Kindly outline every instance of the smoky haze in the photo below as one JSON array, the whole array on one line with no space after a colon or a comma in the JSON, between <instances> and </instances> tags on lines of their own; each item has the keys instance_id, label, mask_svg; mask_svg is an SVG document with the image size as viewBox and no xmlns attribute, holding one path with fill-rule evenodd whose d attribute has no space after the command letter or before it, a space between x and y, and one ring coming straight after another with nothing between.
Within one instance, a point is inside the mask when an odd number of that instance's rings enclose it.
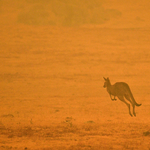
<instances>
[{"instance_id":1,"label":"smoky haze","mask_svg":"<svg viewBox=\"0 0 150 150\"><path fill-rule=\"evenodd\" d=\"M53 25L72 26L88 24L102 24L112 19L113 18L119 17L121 16L121 12L116 9L105 9L102 4L104 2L101 0L94 0L90 1L82 0L76 0L72 1L66 0L26 0L20 2L20 1L16 0L12 2L10 1L6 1L2 0L0 1L1 7L1 13L6 13L6 7L7 9L7 13L14 14L15 16L13 20L17 23L19 23L31 25Z\"/></svg>"}]
</instances>

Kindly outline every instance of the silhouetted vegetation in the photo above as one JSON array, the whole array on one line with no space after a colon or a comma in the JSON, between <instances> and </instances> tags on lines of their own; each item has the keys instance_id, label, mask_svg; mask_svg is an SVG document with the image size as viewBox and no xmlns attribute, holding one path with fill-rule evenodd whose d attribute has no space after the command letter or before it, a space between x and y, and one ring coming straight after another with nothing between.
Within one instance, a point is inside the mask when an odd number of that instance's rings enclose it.
<instances>
[{"instance_id":1,"label":"silhouetted vegetation","mask_svg":"<svg viewBox=\"0 0 150 150\"><path fill-rule=\"evenodd\" d=\"M18 22L26 24L43 25L55 25L72 26L86 24L101 24L106 22L106 21L111 19L111 18L120 16L121 14L119 11L115 10L105 9L102 5L102 1L95 0L93 1L89 1L81 0L83 1L76 0L72 1L64 0L63 1L59 0L49 0L51 1L45 0L36 0L38 1L32 0L26 0L27 5L26 6L20 13L18 17Z\"/></svg>"}]
</instances>

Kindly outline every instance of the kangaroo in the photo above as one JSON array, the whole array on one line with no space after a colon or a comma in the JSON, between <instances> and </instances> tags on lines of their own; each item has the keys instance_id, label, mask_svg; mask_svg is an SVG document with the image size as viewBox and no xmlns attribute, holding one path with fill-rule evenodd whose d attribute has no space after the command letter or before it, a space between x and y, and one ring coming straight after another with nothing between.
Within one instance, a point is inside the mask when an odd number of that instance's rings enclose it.
<instances>
[{"instance_id":1,"label":"kangaroo","mask_svg":"<svg viewBox=\"0 0 150 150\"><path fill-rule=\"evenodd\" d=\"M102 87L107 88L107 92L108 92L112 101L117 100L115 97L118 97L118 99L125 103L127 106L128 107L130 116L134 116L132 115L136 116L135 110L135 106L141 106L141 104L138 104L135 100L130 89L128 84L124 82L117 82L113 85L111 85L109 78L105 78L103 77L105 81L104 84L104 86ZM131 114L130 105L130 104L125 101L125 98L130 102L133 108L133 115ZM114 96L114 98L111 97Z\"/></svg>"}]
</instances>

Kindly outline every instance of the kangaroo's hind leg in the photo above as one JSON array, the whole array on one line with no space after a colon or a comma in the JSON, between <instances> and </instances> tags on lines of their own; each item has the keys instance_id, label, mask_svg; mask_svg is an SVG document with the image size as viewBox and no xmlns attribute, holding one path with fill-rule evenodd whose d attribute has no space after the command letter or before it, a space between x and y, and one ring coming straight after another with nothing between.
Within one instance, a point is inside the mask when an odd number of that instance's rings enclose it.
<instances>
[{"instance_id":1,"label":"kangaroo's hind leg","mask_svg":"<svg viewBox=\"0 0 150 150\"><path fill-rule=\"evenodd\" d=\"M133 110L133 115L136 116L135 109L135 104L133 104L133 102L129 99L131 98L127 95L124 95L127 100L132 104Z\"/></svg>"},{"instance_id":2,"label":"kangaroo's hind leg","mask_svg":"<svg viewBox=\"0 0 150 150\"><path fill-rule=\"evenodd\" d=\"M118 96L118 100L119 99L126 104L129 110L130 117L131 116L132 116L130 108L130 104L128 104L125 100L123 96Z\"/></svg>"}]
</instances>

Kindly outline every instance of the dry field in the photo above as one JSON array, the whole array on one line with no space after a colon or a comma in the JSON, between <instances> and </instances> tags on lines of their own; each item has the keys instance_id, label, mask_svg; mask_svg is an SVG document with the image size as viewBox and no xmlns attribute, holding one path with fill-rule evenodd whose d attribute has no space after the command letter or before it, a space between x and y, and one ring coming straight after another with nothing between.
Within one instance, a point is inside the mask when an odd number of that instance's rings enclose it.
<instances>
[{"instance_id":1,"label":"dry field","mask_svg":"<svg viewBox=\"0 0 150 150\"><path fill-rule=\"evenodd\" d=\"M94 150L107 150L111 149L120 150L150 150L150 56L150 29L132 28L123 28L113 29L109 28L63 27L16 25L4 26L0 30L0 86L0 150ZM129 84L133 94L137 102L143 105L136 108L137 117L132 117L128 114L128 110L125 104L120 101L111 101L109 95L103 87L103 76L110 78L112 84L119 81L123 81Z\"/></svg>"}]
</instances>

